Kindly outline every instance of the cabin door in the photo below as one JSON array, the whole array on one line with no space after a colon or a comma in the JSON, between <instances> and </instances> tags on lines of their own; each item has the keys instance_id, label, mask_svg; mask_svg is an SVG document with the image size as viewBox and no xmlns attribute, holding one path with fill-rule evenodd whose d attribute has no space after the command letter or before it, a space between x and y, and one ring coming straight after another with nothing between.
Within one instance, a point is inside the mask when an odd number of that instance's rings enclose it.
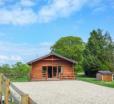
<instances>
[{"instance_id":1,"label":"cabin door","mask_svg":"<svg viewBox=\"0 0 114 104\"><path fill-rule=\"evenodd\" d=\"M57 66L54 66L53 69L53 78L57 78Z\"/></svg>"},{"instance_id":2,"label":"cabin door","mask_svg":"<svg viewBox=\"0 0 114 104\"><path fill-rule=\"evenodd\" d=\"M47 72L48 78L60 78L61 73L63 73L63 69L62 71L61 66L48 66L47 68Z\"/></svg>"},{"instance_id":3,"label":"cabin door","mask_svg":"<svg viewBox=\"0 0 114 104\"><path fill-rule=\"evenodd\" d=\"M52 78L52 66L48 66L48 78Z\"/></svg>"},{"instance_id":4,"label":"cabin door","mask_svg":"<svg viewBox=\"0 0 114 104\"><path fill-rule=\"evenodd\" d=\"M48 66L48 78L57 78L58 74L57 73L57 66Z\"/></svg>"}]
</instances>

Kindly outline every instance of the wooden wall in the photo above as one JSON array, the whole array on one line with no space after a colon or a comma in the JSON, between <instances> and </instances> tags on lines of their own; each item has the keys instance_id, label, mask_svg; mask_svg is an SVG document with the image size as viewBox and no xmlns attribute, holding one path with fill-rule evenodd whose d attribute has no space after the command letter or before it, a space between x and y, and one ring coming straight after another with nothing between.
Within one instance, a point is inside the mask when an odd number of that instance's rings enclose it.
<instances>
[{"instance_id":1,"label":"wooden wall","mask_svg":"<svg viewBox=\"0 0 114 104\"><path fill-rule=\"evenodd\" d=\"M105 81L112 81L112 75L111 74L109 75L102 75L102 80Z\"/></svg>"},{"instance_id":2,"label":"wooden wall","mask_svg":"<svg viewBox=\"0 0 114 104\"><path fill-rule=\"evenodd\" d=\"M108 81L112 81L112 75L110 74L105 74L97 73L96 78L98 80Z\"/></svg>"},{"instance_id":3,"label":"wooden wall","mask_svg":"<svg viewBox=\"0 0 114 104\"><path fill-rule=\"evenodd\" d=\"M55 56L50 56L48 57L43 59L39 61L32 63L31 68L32 66L31 73L31 79L34 80L42 80L42 66L62 66L63 71L63 75L66 76L73 76L74 74L74 72L73 63L70 62L63 59L59 58Z\"/></svg>"}]
</instances>

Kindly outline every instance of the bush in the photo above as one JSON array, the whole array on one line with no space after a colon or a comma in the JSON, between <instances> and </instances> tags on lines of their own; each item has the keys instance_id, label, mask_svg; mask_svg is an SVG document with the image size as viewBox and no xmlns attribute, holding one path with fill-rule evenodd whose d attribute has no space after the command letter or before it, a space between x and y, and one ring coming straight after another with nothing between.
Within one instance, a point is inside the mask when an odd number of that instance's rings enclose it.
<instances>
[{"instance_id":1,"label":"bush","mask_svg":"<svg viewBox=\"0 0 114 104\"><path fill-rule=\"evenodd\" d=\"M6 76L11 79L15 79L22 78L26 76L29 78L30 67L28 65L21 62L17 62L16 64L9 66L11 65L5 64L0 67L0 73L2 73Z\"/></svg>"}]
</instances>

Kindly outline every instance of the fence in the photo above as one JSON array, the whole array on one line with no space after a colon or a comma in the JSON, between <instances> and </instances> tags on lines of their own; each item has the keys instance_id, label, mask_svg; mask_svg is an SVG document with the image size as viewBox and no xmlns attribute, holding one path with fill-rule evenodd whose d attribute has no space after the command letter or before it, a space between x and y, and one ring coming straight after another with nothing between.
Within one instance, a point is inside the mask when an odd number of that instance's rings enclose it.
<instances>
[{"instance_id":1,"label":"fence","mask_svg":"<svg viewBox=\"0 0 114 104\"><path fill-rule=\"evenodd\" d=\"M19 89L6 77L2 74L0 74L0 102L1 100L0 104L2 104L3 102L2 101L4 100L4 104L11 104L9 103L13 104L13 103L10 102L14 102L14 104L34 104L38 104L32 100L29 96L29 95L23 92ZM15 94L13 94L13 92L17 93L20 97L21 98L17 98Z\"/></svg>"}]
</instances>

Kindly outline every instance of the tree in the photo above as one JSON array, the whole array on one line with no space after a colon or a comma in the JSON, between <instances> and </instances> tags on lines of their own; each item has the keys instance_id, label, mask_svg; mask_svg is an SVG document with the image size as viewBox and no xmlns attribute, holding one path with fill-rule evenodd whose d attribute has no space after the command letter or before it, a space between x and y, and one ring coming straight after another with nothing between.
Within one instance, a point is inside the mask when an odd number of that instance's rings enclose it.
<instances>
[{"instance_id":1,"label":"tree","mask_svg":"<svg viewBox=\"0 0 114 104\"><path fill-rule=\"evenodd\" d=\"M114 72L114 43L111 38L110 34L107 32L106 32L104 36L105 41L104 50L102 51L102 55L101 56L103 57L102 61L108 69Z\"/></svg>"},{"instance_id":2,"label":"tree","mask_svg":"<svg viewBox=\"0 0 114 104\"><path fill-rule=\"evenodd\" d=\"M11 69L10 65L6 64L3 64L0 68L0 72L3 73L10 73L11 71Z\"/></svg>"},{"instance_id":3,"label":"tree","mask_svg":"<svg viewBox=\"0 0 114 104\"><path fill-rule=\"evenodd\" d=\"M107 31L104 35L102 31L103 30L97 29L99 30L94 30L90 33L90 37L86 45L84 52L84 59L83 63L84 69L87 75L88 74L92 75L91 71L92 72L94 73L92 74L97 74L95 73L99 70L114 70L113 61L114 63L114 46L111 38L109 33Z\"/></svg>"},{"instance_id":4,"label":"tree","mask_svg":"<svg viewBox=\"0 0 114 104\"><path fill-rule=\"evenodd\" d=\"M30 67L28 65L21 62L17 62L16 64L12 65L6 64L2 64L4 65L0 66L0 73L2 73L6 75L7 76L14 76L21 77L25 75L29 75L28 74L30 70Z\"/></svg>"},{"instance_id":5,"label":"tree","mask_svg":"<svg viewBox=\"0 0 114 104\"><path fill-rule=\"evenodd\" d=\"M22 76L23 75L27 75L29 73L30 69L30 67L26 64L21 63L23 62L17 62L16 64L12 66L12 68L14 71L16 75Z\"/></svg>"},{"instance_id":6,"label":"tree","mask_svg":"<svg viewBox=\"0 0 114 104\"><path fill-rule=\"evenodd\" d=\"M82 64L81 66L83 59L83 55L82 54L85 46L84 43L80 37L69 36L67 37L63 37L58 40L51 48L51 52L52 51L56 53L60 54L66 57L74 60L78 62L77 69L78 70L82 70L82 66L81 68Z\"/></svg>"}]
</instances>

